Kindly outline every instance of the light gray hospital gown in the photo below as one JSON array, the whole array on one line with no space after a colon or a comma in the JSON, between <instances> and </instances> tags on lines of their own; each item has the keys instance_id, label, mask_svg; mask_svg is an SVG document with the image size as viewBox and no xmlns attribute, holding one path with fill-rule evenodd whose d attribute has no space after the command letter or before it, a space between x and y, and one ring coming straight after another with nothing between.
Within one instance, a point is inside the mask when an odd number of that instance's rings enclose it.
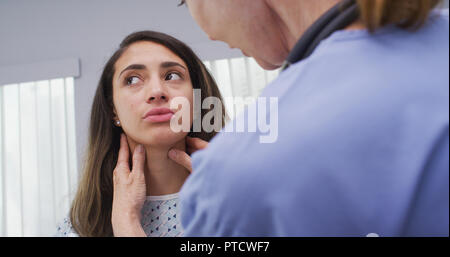
<instances>
[{"instance_id":1,"label":"light gray hospital gown","mask_svg":"<svg viewBox=\"0 0 450 257\"><path fill-rule=\"evenodd\" d=\"M179 200L178 193L160 196L148 196L141 211L142 215L141 223L145 232L148 237L176 237L184 235L179 215ZM64 221L59 224L55 236L60 237L65 237L78 236L78 234L74 231L69 218L65 218Z\"/></svg>"}]
</instances>

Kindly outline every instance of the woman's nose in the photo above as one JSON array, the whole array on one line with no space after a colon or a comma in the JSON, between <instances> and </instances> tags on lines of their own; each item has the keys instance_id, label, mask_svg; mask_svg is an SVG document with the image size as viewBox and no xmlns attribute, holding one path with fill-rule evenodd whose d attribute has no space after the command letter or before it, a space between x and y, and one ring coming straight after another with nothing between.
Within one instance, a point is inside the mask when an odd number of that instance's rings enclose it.
<instances>
[{"instance_id":1,"label":"woman's nose","mask_svg":"<svg viewBox=\"0 0 450 257\"><path fill-rule=\"evenodd\" d=\"M168 96L164 89L163 88L159 83L155 83L157 84L152 85L149 96L147 97L147 101L148 103L152 103L162 101L166 101L168 100Z\"/></svg>"}]
</instances>

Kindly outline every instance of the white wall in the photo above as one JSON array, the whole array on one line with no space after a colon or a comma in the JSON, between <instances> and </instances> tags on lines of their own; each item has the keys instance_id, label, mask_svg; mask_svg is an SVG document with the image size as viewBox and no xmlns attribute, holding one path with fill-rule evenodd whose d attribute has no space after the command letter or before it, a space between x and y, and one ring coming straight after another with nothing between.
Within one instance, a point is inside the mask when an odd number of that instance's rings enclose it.
<instances>
[{"instance_id":1,"label":"white wall","mask_svg":"<svg viewBox=\"0 0 450 257\"><path fill-rule=\"evenodd\" d=\"M177 7L179 0L0 0L0 68L16 67L35 67L34 63L44 63L75 58L80 59L80 76L75 79L75 104L78 162L80 168L87 139L88 122L92 100L103 66L123 38L134 31L143 30L155 30L170 34L190 45L203 60L208 60L241 56L240 50L230 50L227 45L223 43L210 41L200 28L194 22L185 6ZM8 75L15 77L7 79L20 81L24 77L29 78L35 76L32 71L25 71L28 76Z\"/></svg>"}]
</instances>

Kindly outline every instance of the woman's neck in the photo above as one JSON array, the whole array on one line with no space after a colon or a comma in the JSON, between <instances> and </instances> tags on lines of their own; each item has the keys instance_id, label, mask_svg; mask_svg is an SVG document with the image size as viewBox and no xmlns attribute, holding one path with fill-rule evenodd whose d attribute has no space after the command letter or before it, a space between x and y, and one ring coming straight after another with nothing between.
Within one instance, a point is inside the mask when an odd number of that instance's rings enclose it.
<instances>
[{"instance_id":1,"label":"woman's neck","mask_svg":"<svg viewBox=\"0 0 450 257\"><path fill-rule=\"evenodd\" d=\"M185 168L168 158L168 151L173 148L179 149L185 151L186 146L184 139L172 146L163 147L161 146L156 147L154 146L145 146L146 150L146 156L145 175L147 191L147 196L164 195L178 193L189 174L189 171Z\"/></svg>"}]
</instances>

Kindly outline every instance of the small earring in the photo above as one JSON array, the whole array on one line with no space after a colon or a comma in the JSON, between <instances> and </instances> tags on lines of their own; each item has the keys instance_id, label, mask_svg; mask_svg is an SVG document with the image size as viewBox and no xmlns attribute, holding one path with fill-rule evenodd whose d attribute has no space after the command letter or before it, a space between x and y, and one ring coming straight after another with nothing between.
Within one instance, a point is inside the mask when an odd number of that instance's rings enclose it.
<instances>
[{"instance_id":1,"label":"small earring","mask_svg":"<svg viewBox=\"0 0 450 257\"><path fill-rule=\"evenodd\" d=\"M120 125L120 121L118 120L114 123L118 126Z\"/></svg>"}]
</instances>

